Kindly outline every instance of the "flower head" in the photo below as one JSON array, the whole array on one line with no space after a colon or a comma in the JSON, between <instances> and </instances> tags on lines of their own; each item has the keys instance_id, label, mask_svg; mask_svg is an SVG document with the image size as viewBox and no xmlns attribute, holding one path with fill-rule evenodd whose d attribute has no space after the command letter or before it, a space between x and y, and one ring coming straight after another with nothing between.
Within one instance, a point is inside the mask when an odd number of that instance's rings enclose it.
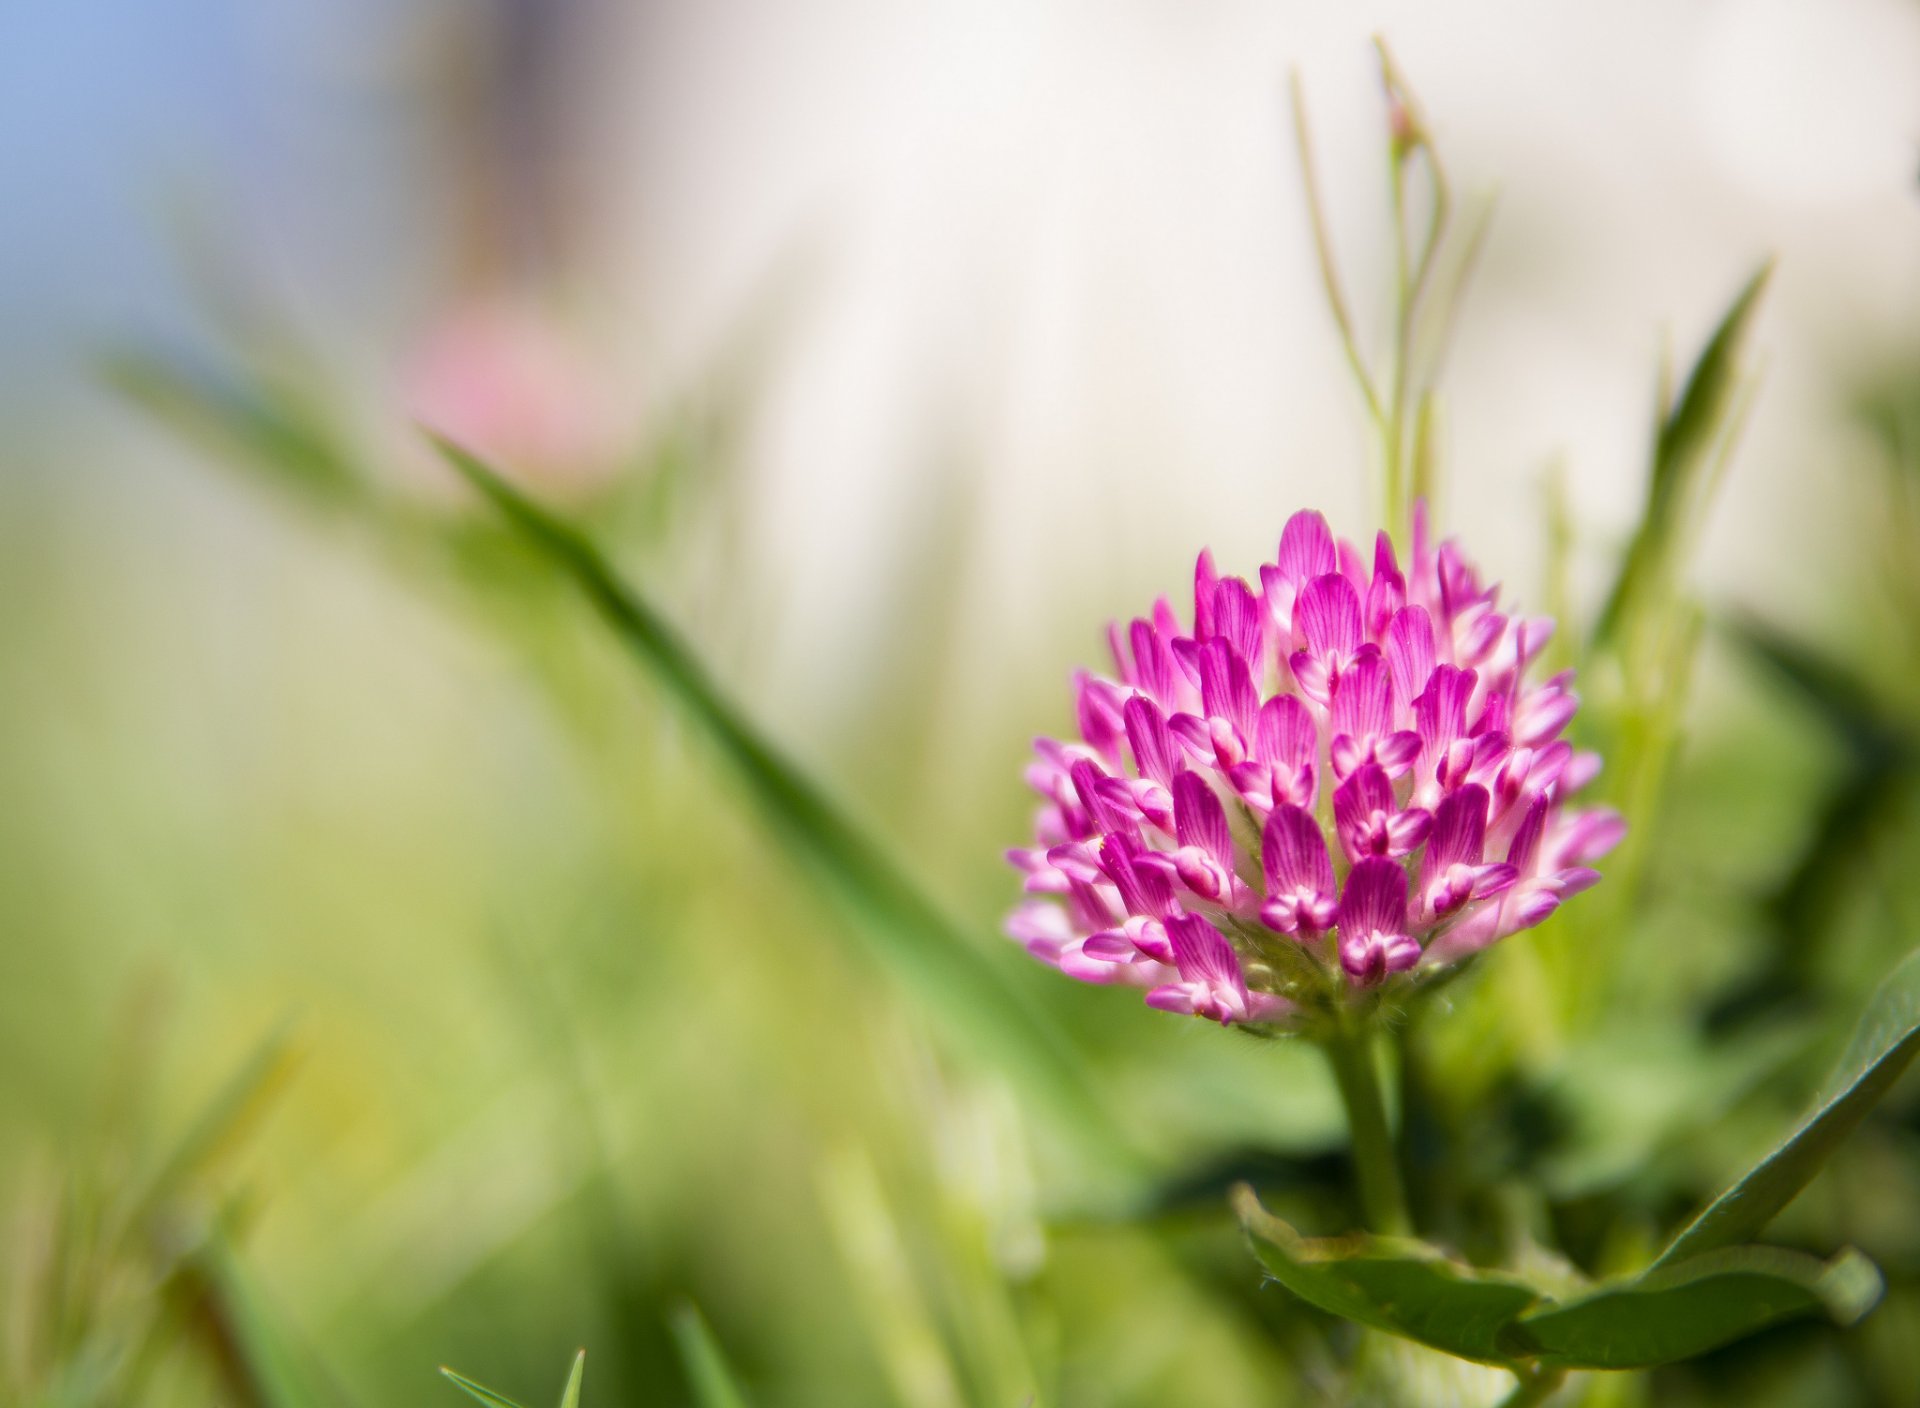
<instances>
[{"instance_id":1,"label":"flower head","mask_svg":"<svg viewBox=\"0 0 1920 1408\"><path fill-rule=\"evenodd\" d=\"M1162 598L1147 617L1111 627L1112 676L1081 672L1074 680L1078 740L1039 739L1028 780L1041 797L1034 847L1010 852L1030 894L1007 927L1037 957L1084 981L1145 987L1149 1005L1227 1023L1280 1021L1326 994L1457 961L1543 918L1600 877L1590 867L1624 832L1616 813L1564 805L1599 766L1559 737L1578 708L1569 673L1531 684L1525 675L1551 635L1552 621L1507 614L1451 540L1434 546L1417 514L1411 560L1403 573L1387 534L1378 535L1370 571L1361 553L1308 510L1287 521L1276 557L1251 581L1220 576L1209 553L1197 560L1190 628Z\"/></svg>"}]
</instances>

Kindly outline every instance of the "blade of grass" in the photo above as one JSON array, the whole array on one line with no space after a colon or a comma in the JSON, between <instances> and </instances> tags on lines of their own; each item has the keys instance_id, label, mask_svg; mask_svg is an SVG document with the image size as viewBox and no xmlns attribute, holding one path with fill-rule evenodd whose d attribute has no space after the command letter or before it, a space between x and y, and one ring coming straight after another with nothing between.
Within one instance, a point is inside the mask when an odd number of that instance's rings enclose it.
<instances>
[{"instance_id":1,"label":"blade of grass","mask_svg":"<svg viewBox=\"0 0 1920 1408\"><path fill-rule=\"evenodd\" d=\"M1742 378L1739 355L1751 317L1772 271L1768 262L1751 277L1720 320L1670 409L1664 410L1656 435L1646 502L1640 523L1594 630L1595 648L1615 648L1639 596L1667 573L1683 530L1684 510L1701 475L1711 472L1714 448L1728 422Z\"/></svg>"},{"instance_id":2,"label":"blade of grass","mask_svg":"<svg viewBox=\"0 0 1920 1408\"><path fill-rule=\"evenodd\" d=\"M648 601L615 573L597 548L573 528L519 492L473 454L439 436L429 436L448 461L542 557L574 583L640 663L705 734L745 786L757 810L798 858L835 893L860 922L846 931L861 938L864 955L879 962L975 1053L994 1061L1038 1092L1106 1157L1139 1162L1100 1096L1087 1082L1074 1051L992 959L972 943L881 847L814 782L767 741L726 697L687 644Z\"/></svg>"},{"instance_id":3,"label":"blade of grass","mask_svg":"<svg viewBox=\"0 0 1920 1408\"><path fill-rule=\"evenodd\" d=\"M442 1366L439 1371L441 1375L472 1398L489 1408L523 1408L517 1402L457 1373L448 1367Z\"/></svg>"},{"instance_id":4,"label":"blade of grass","mask_svg":"<svg viewBox=\"0 0 1920 1408\"><path fill-rule=\"evenodd\" d=\"M580 1349L576 1354L558 1408L579 1408L584 1369L585 1349Z\"/></svg>"},{"instance_id":5,"label":"blade of grass","mask_svg":"<svg viewBox=\"0 0 1920 1408\"><path fill-rule=\"evenodd\" d=\"M698 1307L690 1301L675 1307L671 1323L687 1378L693 1387L698 1408L748 1408L748 1400L738 1386L721 1350Z\"/></svg>"}]
</instances>

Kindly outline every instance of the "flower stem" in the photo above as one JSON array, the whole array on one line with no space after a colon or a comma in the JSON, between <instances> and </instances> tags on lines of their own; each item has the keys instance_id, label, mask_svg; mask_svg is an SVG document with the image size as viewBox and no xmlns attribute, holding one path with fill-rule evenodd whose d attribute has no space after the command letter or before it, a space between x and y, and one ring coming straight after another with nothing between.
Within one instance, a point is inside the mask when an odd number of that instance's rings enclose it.
<instances>
[{"instance_id":1,"label":"flower stem","mask_svg":"<svg viewBox=\"0 0 1920 1408\"><path fill-rule=\"evenodd\" d=\"M1403 1237L1412 1233L1393 1142L1368 1032L1343 1025L1322 1042L1348 1118L1353 1158L1358 1174L1363 1215L1369 1232Z\"/></svg>"},{"instance_id":2,"label":"flower stem","mask_svg":"<svg viewBox=\"0 0 1920 1408\"><path fill-rule=\"evenodd\" d=\"M1514 1389L1497 1408L1534 1408L1546 1402L1565 1380L1567 1371L1563 1369L1550 1369L1536 1367L1514 1369L1519 1380Z\"/></svg>"}]
</instances>

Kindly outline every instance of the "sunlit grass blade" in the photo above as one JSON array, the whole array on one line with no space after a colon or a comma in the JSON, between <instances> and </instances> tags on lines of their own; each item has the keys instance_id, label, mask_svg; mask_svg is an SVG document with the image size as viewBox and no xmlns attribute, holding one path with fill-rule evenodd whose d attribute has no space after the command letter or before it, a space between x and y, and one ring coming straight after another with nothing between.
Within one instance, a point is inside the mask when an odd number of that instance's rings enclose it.
<instances>
[{"instance_id":1,"label":"sunlit grass blade","mask_svg":"<svg viewBox=\"0 0 1920 1408\"><path fill-rule=\"evenodd\" d=\"M1811 1114L1792 1135L1694 1219L1669 1245L1655 1264L1663 1267L1753 1238L1796 1197L1920 1052L1920 952L1906 959L1883 984L1871 1002L1849 1046Z\"/></svg>"},{"instance_id":2,"label":"sunlit grass blade","mask_svg":"<svg viewBox=\"0 0 1920 1408\"><path fill-rule=\"evenodd\" d=\"M559 1408L579 1408L584 1371L585 1349L580 1349L576 1354L560 1399Z\"/></svg>"},{"instance_id":3,"label":"sunlit grass blade","mask_svg":"<svg viewBox=\"0 0 1920 1408\"><path fill-rule=\"evenodd\" d=\"M1687 536L1689 509L1696 506L1733 408L1742 378L1740 354L1750 320L1772 270L1768 263L1751 277L1715 328L1672 406L1663 408L1656 434L1646 501L1638 527L1594 629L1594 646L1601 649L1618 647L1629 618L1653 584L1667 579L1680 542Z\"/></svg>"},{"instance_id":4,"label":"sunlit grass blade","mask_svg":"<svg viewBox=\"0 0 1920 1408\"><path fill-rule=\"evenodd\" d=\"M675 1308L671 1324L687 1378L694 1390L697 1408L749 1408L749 1401L739 1387L712 1332L695 1304L687 1302Z\"/></svg>"},{"instance_id":5,"label":"sunlit grass blade","mask_svg":"<svg viewBox=\"0 0 1920 1408\"><path fill-rule=\"evenodd\" d=\"M727 698L685 641L642 595L616 575L597 548L573 528L526 497L471 453L438 437L431 437L447 459L534 548L578 587L640 663L706 735L745 786L757 810L798 858L836 893L861 922L847 930L864 940L863 955L882 963L936 1017L978 1054L988 1056L1048 1096L1057 1110L1098 1141L1107 1156L1131 1157L1098 1094L1086 1082L1072 1049L992 958L973 944L899 867L824 791L762 736Z\"/></svg>"},{"instance_id":6,"label":"sunlit grass blade","mask_svg":"<svg viewBox=\"0 0 1920 1408\"><path fill-rule=\"evenodd\" d=\"M439 1371L443 1377L470 1397L489 1408L524 1408L512 1399L472 1380L443 1365Z\"/></svg>"}]
</instances>

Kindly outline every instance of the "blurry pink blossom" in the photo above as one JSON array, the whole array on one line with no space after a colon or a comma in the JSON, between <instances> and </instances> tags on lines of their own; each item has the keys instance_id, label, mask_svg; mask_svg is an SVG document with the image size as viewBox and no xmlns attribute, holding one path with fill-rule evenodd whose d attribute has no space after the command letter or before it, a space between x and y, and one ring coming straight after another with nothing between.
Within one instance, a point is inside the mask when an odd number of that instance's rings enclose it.
<instances>
[{"instance_id":1,"label":"blurry pink blossom","mask_svg":"<svg viewBox=\"0 0 1920 1408\"><path fill-rule=\"evenodd\" d=\"M603 365L596 364L556 320L529 304L499 299L461 304L428 332L403 369L402 391L410 419L468 449L507 472L557 487L582 490L603 482L617 470L631 439L631 418L609 384Z\"/></svg>"}]
</instances>

